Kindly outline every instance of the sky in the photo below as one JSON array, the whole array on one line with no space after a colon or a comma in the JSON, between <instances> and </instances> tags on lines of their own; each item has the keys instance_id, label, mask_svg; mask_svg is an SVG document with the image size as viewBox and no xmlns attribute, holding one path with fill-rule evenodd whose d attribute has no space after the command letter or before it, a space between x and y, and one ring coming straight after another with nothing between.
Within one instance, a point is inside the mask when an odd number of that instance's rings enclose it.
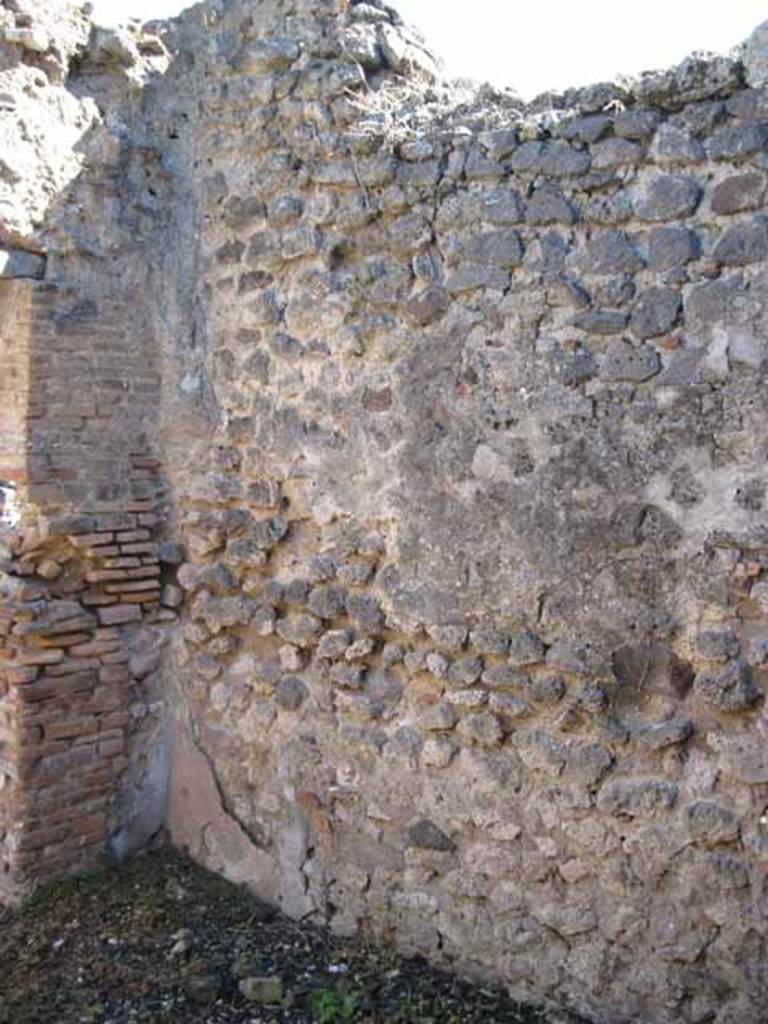
<instances>
[{"instance_id":1,"label":"sky","mask_svg":"<svg viewBox=\"0 0 768 1024\"><path fill-rule=\"evenodd\" d=\"M730 0L726 3L709 0L645 0L632 6L609 0L540 0L523 4L510 0L472 0L471 5L459 0L392 0L392 5L423 31L432 50L443 58L447 75L492 81L495 85L510 85L528 99L545 90L557 90L613 78L618 73L628 74L674 65L694 50L725 50L742 41L758 23L768 19L768 0ZM179 0L94 0L96 17L105 23L133 17L154 18L177 14L188 4Z\"/></svg>"}]
</instances>

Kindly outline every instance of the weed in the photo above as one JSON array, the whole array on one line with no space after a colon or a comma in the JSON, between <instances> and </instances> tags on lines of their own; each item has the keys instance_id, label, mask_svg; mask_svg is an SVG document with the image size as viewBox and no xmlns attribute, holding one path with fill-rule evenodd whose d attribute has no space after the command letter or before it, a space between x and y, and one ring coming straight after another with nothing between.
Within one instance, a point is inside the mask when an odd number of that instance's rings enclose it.
<instances>
[{"instance_id":1,"label":"weed","mask_svg":"<svg viewBox=\"0 0 768 1024\"><path fill-rule=\"evenodd\" d=\"M318 1024L351 1024L357 1017L359 1006L358 996L352 992L346 992L337 988L327 988L315 993L311 1001L311 1007Z\"/></svg>"}]
</instances>

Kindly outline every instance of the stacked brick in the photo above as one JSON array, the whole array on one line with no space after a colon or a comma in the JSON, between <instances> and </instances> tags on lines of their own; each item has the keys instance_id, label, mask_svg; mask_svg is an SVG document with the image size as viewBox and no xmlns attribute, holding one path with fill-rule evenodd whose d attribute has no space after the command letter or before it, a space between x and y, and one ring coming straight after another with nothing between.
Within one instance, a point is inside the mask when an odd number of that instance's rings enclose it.
<instances>
[{"instance_id":1,"label":"stacked brick","mask_svg":"<svg viewBox=\"0 0 768 1024\"><path fill-rule=\"evenodd\" d=\"M10 557L4 565L7 599L0 609L0 776L4 779L6 833L0 832L0 883L9 899L40 880L90 865L104 852L109 833L116 827L114 800L119 776L127 768L131 725L129 708L136 681L131 672L129 642L145 624L175 621L178 589L163 579L169 564L161 559L177 556L155 540L157 518L151 498L103 505L98 511L53 517L42 532L28 531L15 536ZM156 474L160 464L143 454L130 457L138 480Z\"/></svg>"}]
</instances>

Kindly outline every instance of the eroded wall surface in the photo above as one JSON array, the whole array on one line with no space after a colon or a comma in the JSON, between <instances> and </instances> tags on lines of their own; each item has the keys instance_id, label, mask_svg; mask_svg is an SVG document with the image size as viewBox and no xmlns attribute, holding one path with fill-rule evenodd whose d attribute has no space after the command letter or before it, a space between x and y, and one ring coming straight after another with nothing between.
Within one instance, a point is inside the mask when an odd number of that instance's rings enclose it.
<instances>
[{"instance_id":1,"label":"eroded wall surface","mask_svg":"<svg viewBox=\"0 0 768 1024\"><path fill-rule=\"evenodd\" d=\"M171 819L173 837L204 862L254 886L295 916L316 916L341 933L369 932L464 970L501 977L523 996L557 1000L600 1020L762 1020L766 983L765 678L766 224L764 217L767 92L747 86L741 60L694 61L625 90L600 86L572 98L572 109L520 120L504 103L447 110L386 10L372 5L231 3L212 27L201 83L198 165L202 211L198 297L205 348L200 389L217 420L208 441L173 460L173 481L188 561L179 574L188 595L174 673L187 725L179 733Z\"/></svg>"}]
</instances>

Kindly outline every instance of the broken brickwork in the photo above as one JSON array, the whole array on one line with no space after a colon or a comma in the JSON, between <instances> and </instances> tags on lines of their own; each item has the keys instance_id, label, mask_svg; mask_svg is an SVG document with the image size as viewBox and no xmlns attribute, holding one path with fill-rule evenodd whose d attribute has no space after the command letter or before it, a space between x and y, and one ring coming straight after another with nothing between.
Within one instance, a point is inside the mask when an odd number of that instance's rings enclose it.
<instances>
[{"instance_id":1,"label":"broken brickwork","mask_svg":"<svg viewBox=\"0 0 768 1024\"><path fill-rule=\"evenodd\" d=\"M768 68L764 30L731 57L692 58L671 71L520 104L509 96L443 87L421 42L381 3L232 0L195 7L175 23L111 33L66 20L73 58L44 45L45 22L15 9L6 18L7 84L46 74L24 117L44 119L51 90L60 90L73 146L56 157L31 148L0 176L5 251L0 348L19 386L0 380L0 484L15 512L5 517L0 846L17 890L106 850L125 856L166 823L174 843L293 914L379 937L473 975L500 978L522 997L568 1006L598 1021L728 1021L760 1019L766 992L768 578L766 475ZM72 813L55 817L57 786L71 798Z\"/></svg>"}]
</instances>

